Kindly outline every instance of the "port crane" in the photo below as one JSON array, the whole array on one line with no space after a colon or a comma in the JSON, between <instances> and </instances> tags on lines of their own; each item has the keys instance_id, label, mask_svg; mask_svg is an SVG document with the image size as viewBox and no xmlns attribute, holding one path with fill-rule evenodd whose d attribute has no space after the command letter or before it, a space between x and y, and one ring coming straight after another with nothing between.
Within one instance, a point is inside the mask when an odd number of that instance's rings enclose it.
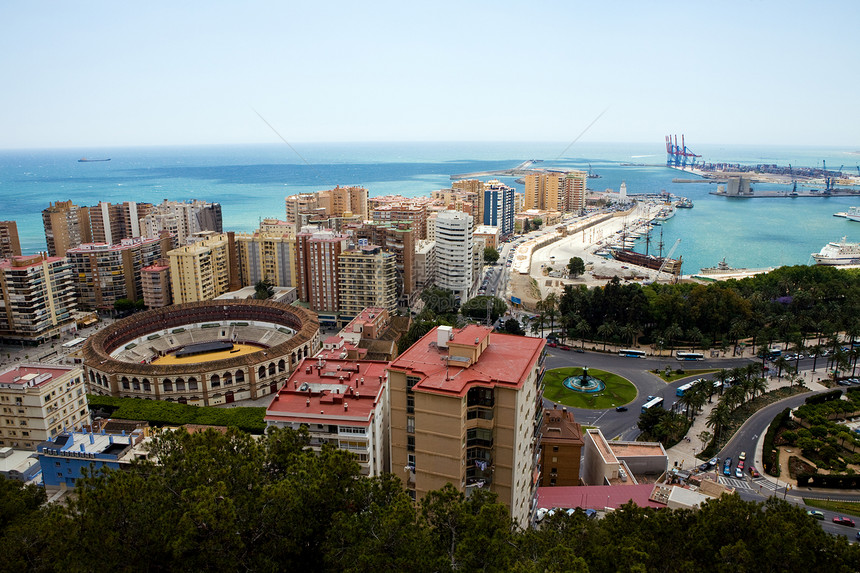
<instances>
[{"instance_id":1,"label":"port crane","mask_svg":"<svg viewBox=\"0 0 860 573\"><path fill-rule=\"evenodd\" d=\"M674 144L673 141L673 136L669 135L665 136L667 156L667 165L684 166L688 165L688 157L690 160L690 165L694 165L697 157L702 155L696 154L685 145L685 137L682 133L681 145L678 146L677 135L674 135Z\"/></svg>"}]
</instances>

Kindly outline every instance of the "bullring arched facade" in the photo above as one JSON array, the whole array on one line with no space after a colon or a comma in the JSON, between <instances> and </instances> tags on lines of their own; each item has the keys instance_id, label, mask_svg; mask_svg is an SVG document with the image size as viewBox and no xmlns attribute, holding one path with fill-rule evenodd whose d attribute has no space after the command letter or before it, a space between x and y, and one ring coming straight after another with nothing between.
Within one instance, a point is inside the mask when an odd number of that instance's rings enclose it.
<instances>
[{"instance_id":1,"label":"bullring arched facade","mask_svg":"<svg viewBox=\"0 0 860 573\"><path fill-rule=\"evenodd\" d=\"M315 313L301 308L268 301L244 300L226 300L189 303L145 311L116 322L88 338L83 351L85 373L89 392L93 394L171 401L196 405L214 405L261 397L276 392L303 358L313 356L320 346L319 325ZM190 342L197 342L194 332L211 339L227 339L266 347L257 352L224 359L192 364L150 364L149 359L154 352L173 351ZM265 341L273 337L277 343L270 346Z\"/></svg>"}]
</instances>

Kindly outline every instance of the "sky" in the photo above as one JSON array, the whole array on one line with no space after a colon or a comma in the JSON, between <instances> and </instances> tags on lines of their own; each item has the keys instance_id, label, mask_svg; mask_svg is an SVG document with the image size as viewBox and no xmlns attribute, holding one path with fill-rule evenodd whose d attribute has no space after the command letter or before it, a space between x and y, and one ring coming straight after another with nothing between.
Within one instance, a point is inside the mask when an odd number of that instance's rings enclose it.
<instances>
[{"instance_id":1,"label":"sky","mask_svg":"<svg viewBox=\"0 0 860 573\"><path fill-rule=\"evenodd\" d=\"M854 1L820 3L785 1L704 2L580 1L511 2L502 0L412 2L266 1L49 2L41 0L6 0L0 3L0 149L265 143L281 141L261 117L289 142L428 141L571 141L590 125L581 142L662 142L666 134L686 134L688 142L860 147L860 76L857 72L859 3Z\"/></svg>"}]
</instances>

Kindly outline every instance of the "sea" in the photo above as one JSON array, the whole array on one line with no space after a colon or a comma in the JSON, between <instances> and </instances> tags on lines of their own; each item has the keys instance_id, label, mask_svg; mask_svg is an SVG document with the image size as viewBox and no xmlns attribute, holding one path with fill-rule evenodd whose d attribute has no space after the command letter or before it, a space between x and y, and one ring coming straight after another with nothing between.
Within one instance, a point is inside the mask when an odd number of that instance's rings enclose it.
<instances>
[{"instance_id":1,"label":"sea","mask_svg":"<svg viewBox=\"0 0 860 573\"><path fill-rule=\"evenodd\" d=\"M46 250L41 213L51 202L69 200L79 205L127 201L150 202L197 199L221 203L225 231L252 232L263 218L285 218L285 196L349 185L366 186L371 196L399 194L410 198L451 186L451 175L507 169L531 159L543 160L535 166L584 169L600 176L589 180L590 189L617 191L623 181L629 194L667 192L692 199L694 209L678 209L676 216L662 224L662 240L667 249L681 238L673 256L683 256L683 274L693 274L724 259L732 267L758 268L812 263L811 255L828 242L842 239L860 243L860 223L832 216L860 203L860 197L846 197L730 199L711 195L716 185L703 180L692 183L674 183L672 179L697 179L692 175L667 167L664 141L651 143L467 142L311 143L86 149L0 150L0 219L16 221L24 255ZM839 169L855 175L860 174L860 153L858 149L738 145L691 145L702 161L750 164L772 164ZM758 184L755 190L786 190L786 186ZM497 178L521 191L522 187L509 177ZM659 231L652 235L651 249L660 238ZM81 158L111 160L79 162Z\"/></svg>"}]
</instances>

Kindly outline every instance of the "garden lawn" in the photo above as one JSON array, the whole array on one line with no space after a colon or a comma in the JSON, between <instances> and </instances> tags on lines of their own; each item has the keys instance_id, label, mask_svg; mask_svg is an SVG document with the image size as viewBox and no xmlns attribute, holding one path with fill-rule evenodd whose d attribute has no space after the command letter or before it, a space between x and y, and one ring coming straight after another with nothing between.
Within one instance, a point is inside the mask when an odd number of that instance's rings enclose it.
<instances>
[{"instance_id":1,"label":"garden lawn","mask_svg":"<svg viewBox=\"0 0 860 573\"><path fill-rule=\"evenodd\" d=\"M563 381L568 377L582 375L582 368L568 367L549 370L544 374L544 397L558 403L575 408L596 409L606 409L626 404L632 401L637 395L637 389L630 381L618 375L605 371L594 369L589 369L588 374L603 381L606 385L605 389L597 393L592 394L573 391L563 385Z\"/></svg>"}]
</instances>

